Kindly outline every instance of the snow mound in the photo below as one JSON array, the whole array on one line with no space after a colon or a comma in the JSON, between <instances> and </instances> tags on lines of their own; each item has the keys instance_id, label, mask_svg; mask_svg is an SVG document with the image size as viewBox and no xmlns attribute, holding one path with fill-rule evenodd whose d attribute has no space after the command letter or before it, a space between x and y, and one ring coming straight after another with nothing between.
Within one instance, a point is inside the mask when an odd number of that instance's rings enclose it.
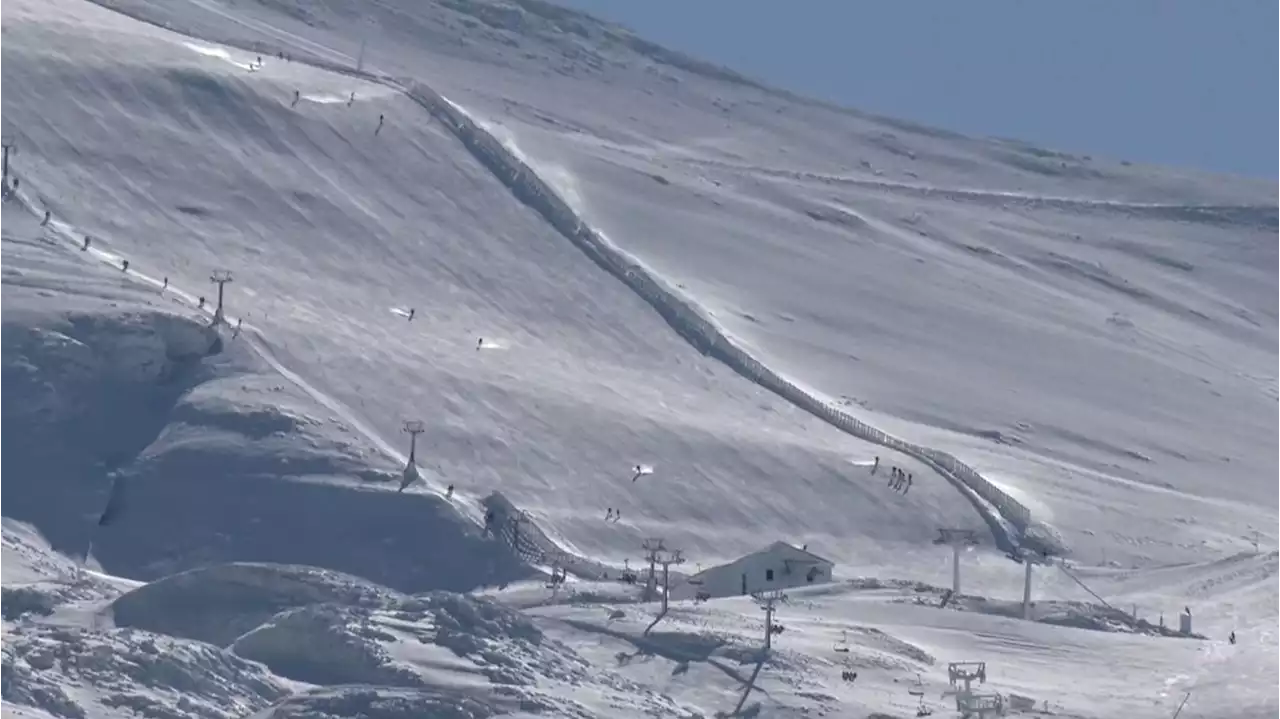
<instances>
[{"instance_id":1,"label":"snow mound","mask_svg":"<svg viewBox=\"0 0 1280 719\"><path fill-rule=\"evenodd\" d=\"M56 626L20 625L7 630L3 650L4 702L35 707L61 719L83 719L87 717L146 716L177 719L239 716L265 707L289 693L288 688L260 666L208 645L129 629L100 632Z\"/></svg>"},{"instance_id":2,"label":"snow mound","mask_svg":"<svg viewBox=\"0 0 1280 719\"><path fill-rule=\"evenodd\" d=\"M593 666L566 644L546 637L529 616L490 601L446 591L393 599L381 608L319 605L284 612L239 639L231 648L237 655L263 662L278 674L301 681L327 685L378 684L377 688L321 690L293 697L262 716L328 716L327 711L336 716L515 716L511 712L560 716L600 716L588 709L590 697L613 696L630 708L636 704L652 714L675 717L689 714L667 697ZM470 708L470 713L432 713L441 701Z\"/></svg>"},{"instance_id":3,"label":"snow mound","mask_svg":"<svg viewBox=\"0 0 1280 719\"><path fill-rule=\"evenodd\" d=\"M314 567L266 564L232 563L190 570L147 584L116 599L111 605L117 625L133 627L170 635L198 640L225 647L282 611L310 605L330 603L346 606L377 606L399 595L394 591L353 576Z\"/></svg>"},{"instance_id":4,"label":"snow mound","mask_svg":"<svg viewBox=\"0 0 1280 719\"><path fill-rule=\"evenodd\" d=\"M425 717L444 719L487 719L491 717L508 717L512 719L542 715L555 715L551 703L510 693L471 688L437 688L401 689L381 687L343 687L308 692L293 696L264 711L254 715L251 719L336 719L340 717L360 717L364 719L418 719Z\"/></svg>"},{"instance_id":5,"label":"snow mound","mask_svg":"<svg viewBox=\"0 0 1280 719\"><path fill-rule=\"evenodd\" d=\"M366 684L393 686L418 686L423 683L414 673L393 665L389 655L376 640L377 636L368 625L369 611L327 604L306 607L282 612L264 624L237 639L230 649L239 656L263 663L280 676L317 685Z\"/></svg>"}]
</instances>

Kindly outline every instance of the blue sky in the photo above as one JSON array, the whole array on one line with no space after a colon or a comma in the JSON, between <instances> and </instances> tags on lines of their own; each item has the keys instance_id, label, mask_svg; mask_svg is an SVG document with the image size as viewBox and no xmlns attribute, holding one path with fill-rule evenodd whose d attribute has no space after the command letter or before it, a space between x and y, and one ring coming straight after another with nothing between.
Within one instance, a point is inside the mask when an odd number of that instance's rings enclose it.
<instances>
[{"instance_id":1,"label":"blue sky","mask_svg":"<svg viewBox=\"0 0 1280 719\"><path fill-rule=\"evenodd\" d=\"M1276 179L1277 173L1277 0L694 0L555 0L627 26L648 39L730 67L773 84L849 106L971 134L1018 138L1053 148L1141 162L1190 167Z\"/></svg>"}]
</instances>

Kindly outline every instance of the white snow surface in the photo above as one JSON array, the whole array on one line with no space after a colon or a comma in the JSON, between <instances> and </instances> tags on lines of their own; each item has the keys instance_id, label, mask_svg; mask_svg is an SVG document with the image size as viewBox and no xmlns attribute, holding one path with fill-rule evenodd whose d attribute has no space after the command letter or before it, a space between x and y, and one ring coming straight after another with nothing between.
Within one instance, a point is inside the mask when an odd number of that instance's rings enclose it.
<instances>
[{"instance_id":1,"label":"white snow surface","mask_svg":"<svg viewBox=\"0 0 1280 719\"><path fill-rule=\"evenodd\" d=\"M4 127L20 189L3 207L3 359L9 502L4 507L5 716L526 716L912 716L916 675L939 716L947 661L987 660L991 690L1031 697L1060 717L1169 716L1189 690L1186 716L1275 716L1277 699L1276 184L1053 152L1003 140L973 139L806 101L646 43L626 31L535 0L383 1L11 0L3 16ZM1018 620L1023 568L995 549L991 529L1012 527L997 510L916 457L852 436L741 375L636 291L639 274L793 385L887 434L955 456L1025 508L1067 550L1069 566L1035 569L1036 622ZM836 584L791 592L772 655L760 654L761 611L747 599L678 603L646 634L658 610L616 579L625 559L641 570L640 543L653 536L684 552L688 574L784 539L836 562ZM950 575L950 550L932 544L940 526L976 530L983 544L964 555L964 601L936 608ZM422 479L398 494L410 418L425 423L414 454ZM1186 605L1205 639L1169 638L1124 616L1173 625ZM625 279L566 235L586 229L627 266ZM572 213L568 231L530 192L541 180ZM215 267L232 270L223 322L212 321ZM114 485L126 502L120 519L94 527ZM894 465L915 479L906 496L883 485ZM563 563L571 575L554 589L541 576ZM478 135L495 139L506 156L497 162ZM844 631L852 652L831 650Z\"/></svg>"}]
</instances>

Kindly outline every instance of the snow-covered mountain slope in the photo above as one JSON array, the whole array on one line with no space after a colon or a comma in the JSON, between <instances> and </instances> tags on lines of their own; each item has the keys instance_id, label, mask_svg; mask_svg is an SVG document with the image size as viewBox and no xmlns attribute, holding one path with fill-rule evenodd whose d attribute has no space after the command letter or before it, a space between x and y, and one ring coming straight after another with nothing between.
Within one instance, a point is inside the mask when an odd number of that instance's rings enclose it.
<instances>
[{"instance_id":1,"label":"snow-covered mountain slope","mask_svg":"<svg viewBox=\"0 0 1280 719\"><path fill-rule=\"evenodd\" d=\"M931 544L939 526L978 530L985 546L965 555L965 591L993 597L953 611L911 607L905 594L807 601L791 609L783 650L761 668L765 700L751 693L739 709L778 715L912 710L901 683L975 653L1007 668L1004 689L1050 700L1066 716L1167 716L1188 688L1210 713L1247 717L1275 712L1275 490L1275 184L1061 155L1002 141L974 140L805 102L647 44L622 31L532 0L377 4L119 0L12 0L4 15L4 122L21 188L3 213L6 553L35 558L4 587L25 638L6 647L6 676L23 676L22 704L73 717L52 687L74 684L90 714L133 708L223 716L419 716L463 704L476 716L688 716L734 710L752 669L759 611L744 601L678 606L665 642L710 653L668 668L609 665L595 621L628 610L631 588L572 592L575 609L540 609L539 632L563 631L562 646L485 646L480 657L526 649L513 676L458 663L436 650L439 607L406 609L405 592L475 590L525 608L563 601L539 583L495 589L551 563L550 544L577 556L581 575L639 560L641 540L661 536L696 568L787 539L836 560L836 574L949 584L949 552ZM1021 590L1022 568L990 548L1010 523L937 462L844 432L756 382L743 356L843 415L967 463L1062 541L1073 568L1036 570L1036 597L1072 607L1101 598L1114 608L1081 612L1100 625L1136 604L1143 620L1192 606L1207 643L996 619ZM43 659L72 626L89 635L69 656L142 653L158 636L188 673L230 653L220 677L236 689L180 706L181 688L149 687L149 699L112 699L120 666L82 677ZM834 628L858 621L873 671L844 687L829 654ZM728 672L691 627L724 614L737 635ZM424 421L416 456L425 480L396 493L408 450L403 420ZM483 513L526 511L525 549L510 530L483 532ZM231 269L226 324L210 323L215 268ZM376 586L377 608L330 585L335 570ZM114 482L128 500L119 522L93 530ZM94 575L66 578L92 536ZM909 494L885 486L889 465L912 474ZM156 580L107 606L127 580ZM33 523L44 542L8 519Z\"/></svg>"},{"instance_id":2,"label":"snow-covered mountain slope","mask_svg":"<svg viewBox=\"0 0 1280 719\"><path fill-rule=\"evenodd\" d=\"M518 200L416 104L396 92L294 63L273 63L250 75L190 40L90 5L71 2L64 9L75 22L48 26L37 19L61 6L16 7L7 69L10 91L6 117L31 145L22 187L137 270L198 292L215 266L234 268L228 310L260 329L274 356L349 409L381 437L396 440L403 418L427 420L419 454L434 492L452 482L464 496L500 490L573 549L616 560L635 555L642 537L657 535L706 562L733 557L776 536L808 543L845 561L885 562L891 552L928 547L937 526L984 527L979 515L941 479L921 480L906 498L868 477L874 455L923 478L927 472L919 463L854 439L791 406L690 347L638 298L595 266ZM98 101L47 107L83 82L107 94ZM289 108L295 87L304 95L357 96L352 106L306 101ZM631 482L635 463L655 464L655 473ZM123 147L118 137L145 131L136 149ZM607 507L621 508L621 522L603 522ZM415 307L413 323L388 310ZM379 115L387 127L375 135Z\"/></svg>"},{"instance_id":3,"label":"snow-covered mountain slope","mask_svg":"<svg viewBox=\"0 0 1280 719\"><path fill-rule=\"evenodd\" d=\"M381 3L361 11L344 1L300 10L289 4L173 6L141 0L111 0L111 6L200 35L350 66L356 64L361 38L378 37L362 54L365 69L424 81L460 105L532 164L583 218L705 310L764 361L883 430L956 455L1061 531L1076 556L1129 563L1202 560L1248 545L1238 525L1272 525L1276 380L1275 184L1052 153L1006 141L975 140L805 102L647 44L624 31L538 2Z\"/></svg>"}]
</instances>

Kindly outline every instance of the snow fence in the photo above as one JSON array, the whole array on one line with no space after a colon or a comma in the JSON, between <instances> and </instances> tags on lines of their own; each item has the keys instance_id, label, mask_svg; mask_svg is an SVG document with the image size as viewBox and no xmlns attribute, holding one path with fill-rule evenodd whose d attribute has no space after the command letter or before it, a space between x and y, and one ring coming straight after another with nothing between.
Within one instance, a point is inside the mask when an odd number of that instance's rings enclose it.
<instances>
[{"instance_id":1,"label":"snow fence","mask_svg":"<svg viewBox=\"0 0 1280 719\"><path fill-rule=\"evenodd\" d=\"M594 261L647 301L676 331L700 351L721 360L742 375L853 436L908 455L928 465L957 487L974 505L987 522L1001 550L1011 551L1021 546L1061 554L1066 549L1051 530L1035 522L1029 509L951 454L904 441L867 424L811 394L751 356L689 300L586 224L558 193L508 147L429 86L414 80L399 80L405 93L449 127L475 157L509 187L516 197L536 211Z\"/></svg>"}]
</instances>

